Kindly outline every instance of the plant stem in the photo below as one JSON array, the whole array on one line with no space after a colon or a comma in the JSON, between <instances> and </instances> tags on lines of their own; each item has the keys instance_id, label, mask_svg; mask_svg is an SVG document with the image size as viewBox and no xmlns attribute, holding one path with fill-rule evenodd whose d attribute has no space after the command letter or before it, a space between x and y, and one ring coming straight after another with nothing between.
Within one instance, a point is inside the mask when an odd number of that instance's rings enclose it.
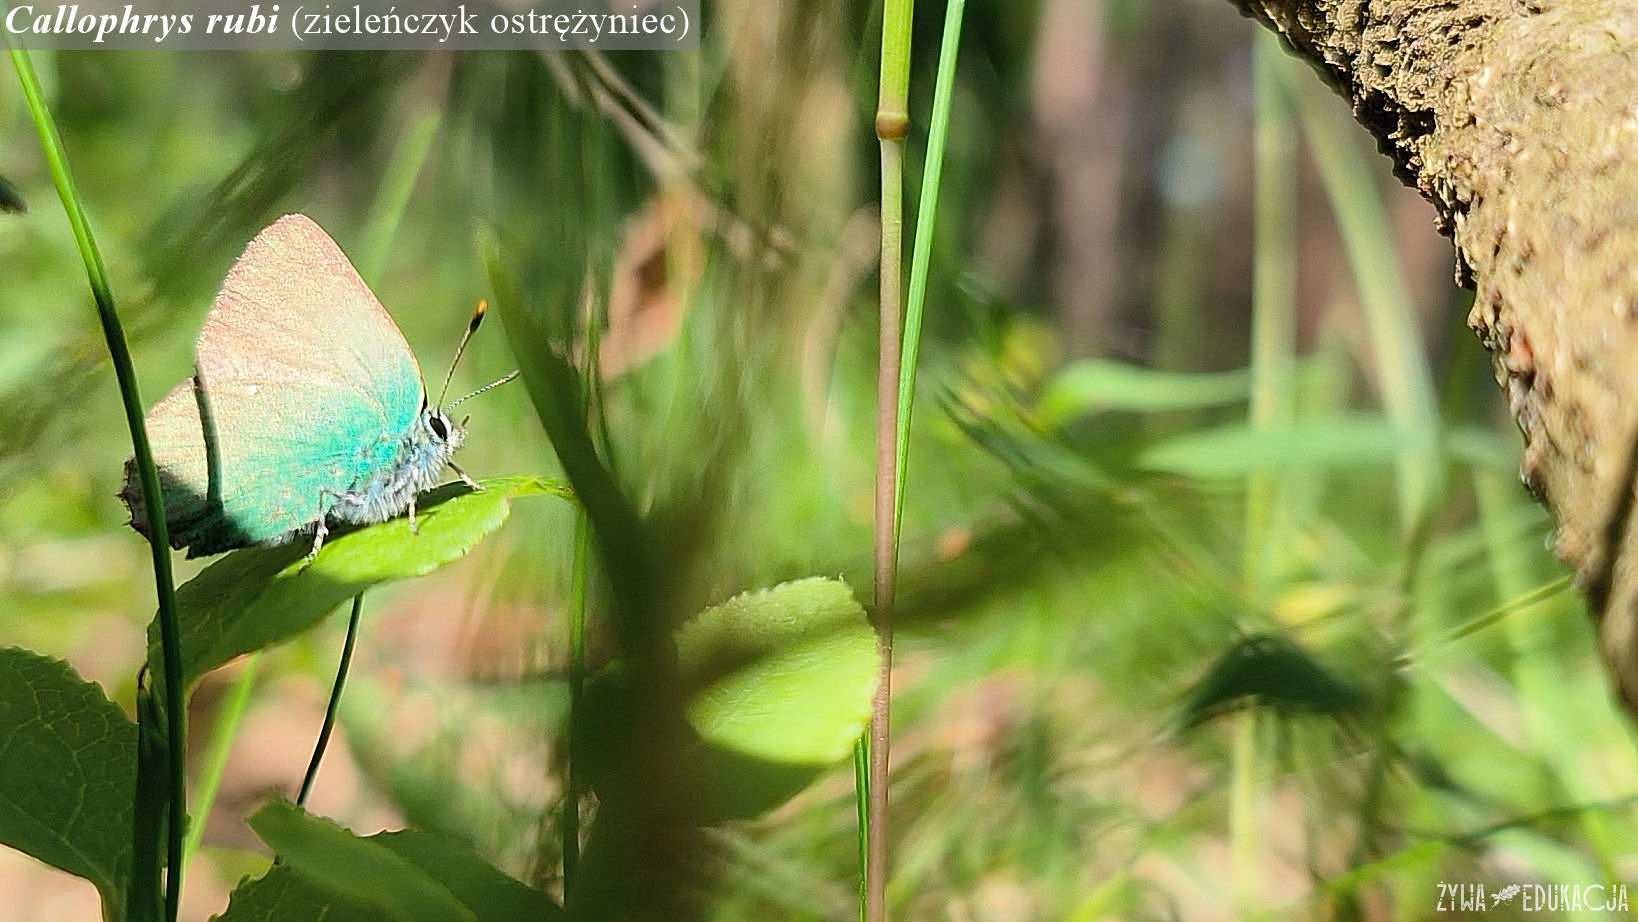
<instances>
[{"instance_id":1,"label":"plant stem","mask_svg":"<svg viewBox=\"0 0 1638 922\"><path fill-rule=\"evenodd\" d=\"M125 918L133 922L156 922L162 917L163 832L169 805L166 794L167 785L165 721L150 682L152 671L146 665L138 673L135 703L138 746L132 822L133 851L131 885L126 893Z\"/></svg>"},{"instance_id":2,"label":"plant stem","mask_svg":"<svg viewBox=\"0 0 1638 922\"><path fill-rule=\"evenodd\" d=\"M185 719L181 649L168 538L160 482L143 420L143 407L134 370L105 269L67 163L66 154L27 51L10 45L6 43L56 188L61 199L84 264L119 388L133 445L133 455L144 502L158 601L158 618L161 636L169 811L165 908L166 919L175 921L179 904L185 819ZM133 882L133 886L153 885L157 890L157 881ZM7 5L0 1L0 14L7 12ZM136 847L157 847L157 843L143 843Z\"/></svg>"},{"instance_id":3,"label":"plant stem","mask_svg":"<svg viewBox=\"0 0 1638 922\"><path fill-rule=\"evenodd\" d=\"M875 123L881 158L881 234L876 492L874 552L874 603L879 665L869 733L865 881L865 919L869 922L886 920L887 821L893 614L896 568L897 405L902 333L903 156L908 127L908 84L912 3L908 0L886 0L883 18L880 91Z\"/></svg>"},{"instance_id":4,"label":"plant stem","mask_svg":"<svg viewBox=\"0 0 1638 922\"><path fill-rule=\"evenodd\" d=\"M340 699L354 650L360 623L362 599L363 593L354 596L343 649L321 729L296 801L298 806L305 806L334 727Z\"/></svg>"}]
</instances>

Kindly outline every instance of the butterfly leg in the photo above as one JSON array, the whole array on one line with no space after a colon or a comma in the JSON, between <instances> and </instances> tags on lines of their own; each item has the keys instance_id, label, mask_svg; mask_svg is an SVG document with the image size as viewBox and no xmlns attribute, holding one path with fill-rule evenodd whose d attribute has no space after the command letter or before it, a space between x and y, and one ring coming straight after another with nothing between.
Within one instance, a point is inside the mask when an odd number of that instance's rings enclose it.
<instances>
[{"instance_id":1,"label":"butterfly leg","mask_svg":"<svg viewBox=\"0 0 1638 922\"><path fill-rule=\"evenodd\" d=\"M416 517L416 498L413 494L409 499L408 508L408 522L409 530L412 535L418 535L418 527Z\"/></svg>"},{"instance_id":2,"label":"butterfly leg","mask_svg":"<svg viewBox=\"0 0 1638 922\"><path fill-rule=\"evenodd\" d=\"M460 480L474 492L483 492L485 488L475 481L460 467L453 462L449 462L448 465L456 474Z\"/></svg>"},{"instance_id":3,"label":"butterfly leg","mask_svg":"<svg viewBox=\"0 0 1638 922\"><path fill-rule=\"evenodd\" d=\"M321 549L328 534L328 530L325 520L321 517L315 524L313 545L303 560L301 569L304 570L311 565Z\"/></svg>"}]
</instances>

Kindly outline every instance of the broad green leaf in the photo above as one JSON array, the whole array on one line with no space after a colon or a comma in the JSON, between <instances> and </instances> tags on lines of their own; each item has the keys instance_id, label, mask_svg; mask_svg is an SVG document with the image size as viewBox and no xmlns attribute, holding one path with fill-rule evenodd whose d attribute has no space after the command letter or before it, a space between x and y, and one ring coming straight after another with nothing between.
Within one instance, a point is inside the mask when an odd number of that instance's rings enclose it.
<instances>
[{"instance_id":1,"label":"broad green leaf","mask_svg":"<svg viewBox=\"0 0 1638 922\"><path fill-rule=\"evenodd\" d=\"M825 765L847 758L868 720L876 679L875 637L863 610L844 581L823 578L809 578L742 595L704 611L680 628L676 637L682 681L688 693L686 717L705 741L738 753L775 763Z\"/></svg>"},{"instance_id":2,"label":"broad green leaf","mask_svg":"<svg viewBox=\"0 0 1638 922\"><path fill-rule=\"evenodd\" d=\"M1304 650L1286 638L1275 635L1258 635L1241 639L1221 656L1194 688L1184 709L1183 726L1192 726L1237 705L1255 703L1290 711L1331 714L1359 708L1366 700L1363 692L1354 685L1336 676Z\"/></svg>"},{"instance_id":3,"label":"broad green leaf","mask_svg":"<svg viewBox=\"0 0 1638 922\"><path fill-rule=\"evenodd\" d=\"M380 842L358 837L327 819L310 815L286 801L268 802L250 818L249 824L293 873L348 903L372 909L376 918L412 922L475 922L477 915L461 903L450 890L412 862Z\"/></svg>"},{"instance_id":4,"label":"broad green leaf","mask_svg":"<svg viewBox=\"0 0 1638 922\"><path fill-rule=\"evenodd\" d=\"M463 556L507 519L513 498L536 495L570 496L563 485L541 478L523 477L486 480L480 493L455 483L426 494L417 514L419 533L411 533L405 517L332 535L309 568L301 569L308 546L303 542L233 551L178 589L185 685L240 655L274 644L312 626L344 601L378 583L424 575ZM158 623L149 628L149 661L159 675Z\"/></svg>"},{"instance_id":5,"label":"broad green leaf","mask_svg":"<svg viewBox=\"0 0 1638 922\"><path fill-rule=\"evenodd\" d=\"M562 909L544 894L531 889L485 862L465 845L417 829L379 834L355 841L383 846L443 885L480 922L548 922L562 916ZM236 888L221 922L346 922L382 922L383 910L354 896L347 896L293 869L288 863L271 867L262 877L245 881Z\"/></svg>"},{"instance_id":6,"label":"broad green leaf","mask_svg":"<svg viewBox=\"0 0 1638 922\"><path fill-rule=\"evenodd\" d=\"M122 912L131 868L131 829L137 747L137 728L95 683L83 681L66 663L20 649L0 649L0 842L93 883L112 913Z\"/></svg>"},{"instance_id":7,"label":"broad green leaf","mask_svg":"<svg viewBox=\"0 0 1638 922\"><path fill-rule=\"evenodd\" d=\"M1068 364L1055 375L1045 388L1037 406L1040 422L1049 427L1059 425L1074 417L1105 411L1128 411L1143 412L1212 407L1245 400L1249 392L1249 374L1245 369L1214 373L1186 373L1162 371L1105 359L1087 359Z\"/></svg>"},{"instance_id":8,"label":"broad green leaf","mask_svg":"<svg viewBox=\"0 0 1638 922\"><path fill-rule=\"evenodd\" d=\"M741 595L697 615L675 633L684 715L694 738L666 762L679 784L672 805L681 821L703 824L757 816L799 792L830 766L850 756L852 745L867 724L876 680L875 635L849 587L838 579L811 578ZM653 755L644 733L632 731L655 719L647 698L654 693L631 674L626 663L614 663L593 680L576 715L578 744L573 758L607 806L634 795L630 786L652 781L629 767Z\"/></svg>"}]
</instances>

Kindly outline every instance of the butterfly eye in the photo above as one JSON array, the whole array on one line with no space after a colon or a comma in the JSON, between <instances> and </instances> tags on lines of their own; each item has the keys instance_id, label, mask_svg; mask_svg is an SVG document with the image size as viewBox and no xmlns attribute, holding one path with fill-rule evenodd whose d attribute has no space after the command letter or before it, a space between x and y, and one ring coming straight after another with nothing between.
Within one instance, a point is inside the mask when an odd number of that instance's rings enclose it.
<instances>
[{"instance_id":1,"label":"butterfly eye","mask_svg":"<svg viewBox=\"0 0 1638 922\"><path fill-rule=\"evenodd\" d=\"M441 415L428 416L427 424L429 428L436 437L441 440L447 440L449 436L448 427Z\"/></svg>"}]
</instances>

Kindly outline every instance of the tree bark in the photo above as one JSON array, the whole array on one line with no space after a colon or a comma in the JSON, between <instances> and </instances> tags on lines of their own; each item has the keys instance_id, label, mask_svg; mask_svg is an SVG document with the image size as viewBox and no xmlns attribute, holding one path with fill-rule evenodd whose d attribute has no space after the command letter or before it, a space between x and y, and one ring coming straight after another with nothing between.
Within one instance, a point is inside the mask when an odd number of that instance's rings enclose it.
<instances>
[{"instance_id":1,"label":"tree bark","mask_svg":"<svg viewBox=\"0 0 1638 922\"><path fill-rule=\"evenodd\" d=\"M1276 30L1352 103L1356 118L1375 135L1400 177L1435 204L1440 228L1457 248L1457 281L1476 291L1469 322L1491 354L1496 378L1527 441L1520 464L1523 483L1546 501L1557 523L1556 551L1571 565L1598 622L1599 640L1616 688L1631 714L1638 716L1638 534L1634 526L1634 476L1638 471L1638 8L1638 0L1234 0L1244 12Z\"/></svg>"}]
</instances>

